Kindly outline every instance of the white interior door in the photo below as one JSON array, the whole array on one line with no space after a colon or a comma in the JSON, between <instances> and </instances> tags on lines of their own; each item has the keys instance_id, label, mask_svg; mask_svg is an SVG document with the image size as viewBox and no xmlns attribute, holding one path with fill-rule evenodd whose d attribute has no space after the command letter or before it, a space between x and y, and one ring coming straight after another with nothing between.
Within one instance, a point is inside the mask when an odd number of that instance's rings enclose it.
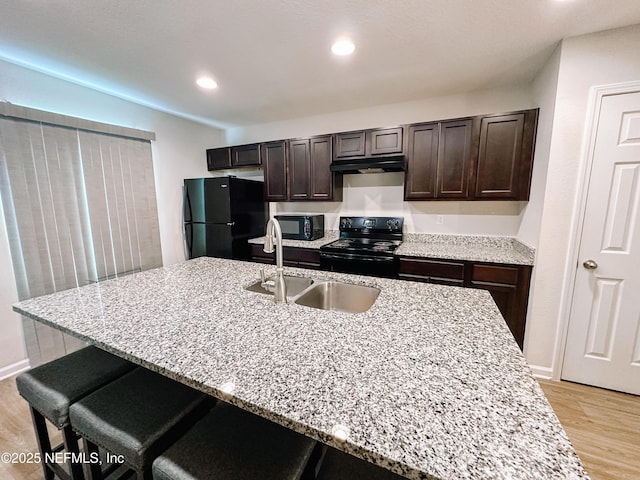
<instances>
[{"instance_id":1,"label":"white interior door","mask_svg":"<svg viewBox=\"0 0 640 480\"><path fill-rule=\"evenodd\" d=\"M579 260L571 311L562 375L564 379L640 395L640 218L640 92L603 96L601 101L583 226L581 235Z\"/></svg>"}]
</instances>

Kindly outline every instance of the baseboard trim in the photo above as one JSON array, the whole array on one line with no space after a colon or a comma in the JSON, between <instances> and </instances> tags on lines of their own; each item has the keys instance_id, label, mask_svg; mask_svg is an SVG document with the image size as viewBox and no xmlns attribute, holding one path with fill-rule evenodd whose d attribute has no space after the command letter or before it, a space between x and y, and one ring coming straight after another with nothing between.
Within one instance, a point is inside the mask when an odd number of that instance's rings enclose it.
<instances>
[{"instance_id":1,"label":"baseboard trim","mask_svg":"<svg viewBox=\"0 0 640 480\"><path fill-rule=\"evenodd\" d=\"M28 359L24 360L20 361L5 367L0 368L0 381L27 370L31 367Z\"/></svg>"},{"instance_id":2,"label":"baseboard trim","mask_svg":"<svg viewBox=\"0 0 640 480\"><path fill-rule=\"evenodd\" d=\"M530 368L534 376L534 377L547 380L551 380L553 377L553 373L552 368L533 365L530 365Z\"/></svg>"}]
</instances>

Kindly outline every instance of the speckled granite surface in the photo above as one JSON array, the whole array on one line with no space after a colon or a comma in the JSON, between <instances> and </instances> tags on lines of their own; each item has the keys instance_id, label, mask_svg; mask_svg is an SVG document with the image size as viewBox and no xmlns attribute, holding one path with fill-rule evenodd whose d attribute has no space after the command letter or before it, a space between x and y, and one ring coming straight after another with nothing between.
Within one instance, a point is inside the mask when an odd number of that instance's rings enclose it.
<instances>
[{"instance_id":1,"label":"speckled granite surface","mask_svg":"<svg viewBox=\"0 0 640 480\"><path fill-rule=\"evenodd\" d=\"M463 260L522 265L534 265L535 250L512 237L460 235L428 234L405 234L403 244L396 250L395 255L458 260Z\"/></svg>"},{"instance_id":2,"label":"speckled granite surface","mask_svg":"<svg viewBox=\"0 0 640 480\"><path fill-rule=\"evenodd\" d=\"M395 251L394 255L457 260L463 260L521 265L534 265L535 250L512 237L462 235L428 234L405 233L402 245ZM318 249L322 246L338 238L339 231L326 231L324 237L315 241L283 240L283 246ZM249 240L249 243L264 244L264 236Z\"/></svg>"},{"instance_id":3,"label":"speckled granite surface","mask_svg":"<svg viewBox=\"0 0 640 480\"><path fill-rule=\"evenodd\" d=\"M198 259L17 303L13 310L92 342L108 350L307 435L413 479L587 479L587 475L487 291L288 268L288 274L337 279L382 288L377 301L368 312L353 315L319 310L293 304L275 305L270 296L246 291L242 288L256 280L263 265L211 258ZM349 433L346 440L338 440L333 434L338 426Z\"/></svg>"},{"instance_id":4,"label":"speckled granite surface","mask_svg":"<svg viewBox=\"0 0 640 480\"><path fill-rule=\"evenodd\" d=\"M324 236L319 239L311 241L284 239L283 246L303 248L319 249L320 247L337 239L339 235L339 232L334 230L326 230ZM249 243L256 244L264 244L265 237L258 237L250 240L249 239Z\"/></svg>"}]
</instances>

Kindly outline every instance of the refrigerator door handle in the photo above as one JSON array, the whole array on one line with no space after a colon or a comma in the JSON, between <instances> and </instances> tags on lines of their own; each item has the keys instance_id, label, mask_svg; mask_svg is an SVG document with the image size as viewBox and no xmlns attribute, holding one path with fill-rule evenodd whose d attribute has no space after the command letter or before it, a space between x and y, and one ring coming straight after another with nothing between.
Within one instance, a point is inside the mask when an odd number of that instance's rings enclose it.
<instances>
[{"instance_id":1,"label":"refrigerator door handle","mask_svg":"<svg viewBox=\"0 0 640 480\"><path fill-rule=\"evenodd\" d=\"M188 252L188 259L192 259L193 257L193 242L194 238L193 229L193 224L191 223L186 223L184 224L185 232L185 242L187 246Z\"/></svg>"},{"instance_id":2,"label":"refrigerator door handle","mask_svg":"<svg viewBox=\"0 0 640 480\"><path fill-rule=\"evenodd\" d=\"M183 221L186 222L192 222L193 220L193 215L191 201L188 188L185 185L183 188L183 201L186 208L183 209ZM188 210L188 218L184 218L187 216L185 214Z\"/></svg>"}]
</instances>

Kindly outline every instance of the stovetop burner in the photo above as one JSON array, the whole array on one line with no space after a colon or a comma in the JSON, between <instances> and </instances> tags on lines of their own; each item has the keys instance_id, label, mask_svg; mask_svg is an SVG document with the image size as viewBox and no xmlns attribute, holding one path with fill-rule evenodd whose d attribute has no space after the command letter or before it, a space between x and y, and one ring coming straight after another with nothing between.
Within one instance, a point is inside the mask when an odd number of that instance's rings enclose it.
<instances>
[{"instance_id":1,"label":"stovetop burner","mask_svg":"<svg viewBox=\"0 0 640 480\"><path fill-rule=\"evenodd\" d=\"M340 238L320 248L321 265L325 269L341 272L394 278L395 273L395 261L394 252L402 242L402 233L403 217L340 217Z\"/></svg>"},{"instance_id":2,"label":"stovetop burner","mask_svg":"<svg viewBox=\"0 0 640 480\"><path fill-rule=\"evenodd\" d=\"M340 238L322 247L321 251L337 253L364 254L380 255L384 254L393 255L393 251L402 243L402 232L403 218L399 217L340 217Z\"/></svg>"}]
</instances>

